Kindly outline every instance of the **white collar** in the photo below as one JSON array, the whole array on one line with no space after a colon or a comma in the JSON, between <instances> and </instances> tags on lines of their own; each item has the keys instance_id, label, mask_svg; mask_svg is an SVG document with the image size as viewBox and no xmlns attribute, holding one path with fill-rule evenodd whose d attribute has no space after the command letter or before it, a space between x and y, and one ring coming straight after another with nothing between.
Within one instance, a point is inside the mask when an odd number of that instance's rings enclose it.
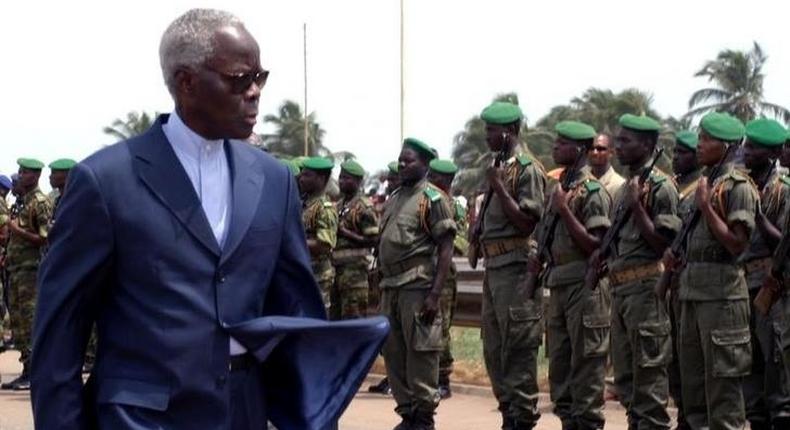
<instances>
[{"instance_id":1,"label":"white collar","mask_svg":"<svg viewBox=\"0 0 790 430\"><path fill-rule=\"evenodd\" d=\"M211 140L207 139L201 136L191 129L184 123L175 110L170 115L168 121L163 126L165 133L171 141L170 143L182 154L193 160L199 160L201 148L205 154L212 154L223 150L223 139Z\"/></svg>"}]
</instances>

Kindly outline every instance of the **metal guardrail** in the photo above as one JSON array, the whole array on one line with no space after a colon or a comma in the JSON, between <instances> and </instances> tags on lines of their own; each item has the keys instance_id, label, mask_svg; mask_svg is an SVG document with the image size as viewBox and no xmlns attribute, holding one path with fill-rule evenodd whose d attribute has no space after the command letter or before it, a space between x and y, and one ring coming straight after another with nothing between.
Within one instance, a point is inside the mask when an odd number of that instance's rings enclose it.
<instances>
[{"instance_id":1,"label":"metal guardrail","mask_svg":"<svg viewBox=\"0 0 790 430\"><path fill-rule=\"evenodd\" d=\"M482 298L482 291L484 271L479 265L477 269L472 269L469 265L465 257L456 257L453 262L456 264L458 285L457 302L454 316L452 324L456 326L480 328L481 320Z\"/></svg>"}]
</instances>

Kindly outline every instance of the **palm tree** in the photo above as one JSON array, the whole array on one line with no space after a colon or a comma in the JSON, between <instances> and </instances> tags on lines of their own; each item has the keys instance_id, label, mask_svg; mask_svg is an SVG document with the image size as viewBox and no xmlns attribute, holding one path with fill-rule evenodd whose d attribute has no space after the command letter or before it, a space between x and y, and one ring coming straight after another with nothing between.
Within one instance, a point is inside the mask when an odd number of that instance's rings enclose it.
<instances>
[{"instance_id":1,"label":"palm tree","mask_svg":"<svg viewBox=\"0 0 790 430\"><path fill-rule=\"evenodd\" d=\"M304 132L304 117L301 106L296 102L286 99L279 108L277 115L270 114L265 116L263 122L275 125L275 133L262 136L267 150L275 156L288 158L301 155L316 156L331 156L330 152L322 143L325 131L316 120L315 112L310 113L307 117L309 135L307 153L305 155Z\"/></svg>"},{"instance_id":2,"label":"palm tree","mask_svg":"<svg viewBox=\"0 0 790 430\"><path fill-rule=\"evenodd\" d=\"M715 60L707 61L703 67L693 75L697 77L705 77L716 86L701 89L693 93L689 100L689 111L685 116L693 118L711 111L721 111L730 113L743 121L748 121L762 115L769 115L785 122L790 122L790 111L785 107L764 101L763 88L765 75L762 70L767 58L764 52L758 43L754 42L752 49L747 52L728 49L720 52Z\"/></svg>"},{"instance_id":3,"label":"palm tree","mask_svg":"<svg viewBox=\"0 0 790 430\"><path fill-rule=\"evenodd\" d=\"M157 112L151 115L143 111L139 113L135 111L132 111L127 114L126 120L115 119L111 126L107 126L102 129L104 133L114 137L119 141L126 140L130 138L144 133L150 128L154 119L158 116Z\"/></svg>"}]
</instances>

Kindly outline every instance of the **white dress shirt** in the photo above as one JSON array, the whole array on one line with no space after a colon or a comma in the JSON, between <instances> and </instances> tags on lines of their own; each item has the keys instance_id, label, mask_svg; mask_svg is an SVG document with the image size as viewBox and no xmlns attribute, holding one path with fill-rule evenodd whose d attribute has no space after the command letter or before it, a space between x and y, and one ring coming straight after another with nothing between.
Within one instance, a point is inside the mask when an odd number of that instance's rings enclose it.
<instances>
[{"instance_id":1,"label":"white dress shirt","mask_svg":"<svg viewBox=\"0 0 790 430\"><path fill-rule=\"evenodd\" d=\"M191 182L196 192L218 245L222 248L226 240L230 221L232 198L230 171L223 140L207 140L190 129L174 111L169 117L168 121L162 127L163 131ZM231 337L230 342L230 351L231 355L243 354L247 350Z\"/></svg>"}]
</instances>

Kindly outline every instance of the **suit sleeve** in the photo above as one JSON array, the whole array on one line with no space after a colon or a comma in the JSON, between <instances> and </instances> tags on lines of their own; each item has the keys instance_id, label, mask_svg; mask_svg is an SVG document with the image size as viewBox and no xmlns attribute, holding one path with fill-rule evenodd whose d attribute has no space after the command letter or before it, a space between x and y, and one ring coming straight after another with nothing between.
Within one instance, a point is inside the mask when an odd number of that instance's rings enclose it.
<instances>
[{"instance_id":1,"label":"suit sleeve","mask_svg":"<svg viewBox=\"0 0 790 430\"><path fill-rule=\"evenodd\" d=\"M318 287L312 272L309 255L301 219L301 202L299 198L295 181L292 175L287 174L288 181L286 194L288 199L283 217L284 228L279 255L270 285L268 289L264 306L264 315L279 315L309 317L325 319L326 315Z\"/></svg>"},{"instance_id":2,"label":"suit sleeve","mask_svg":"<svg viewBox=\"0 0 790 430\"><path fill-rule=\"evenodd\" d=\"M95 317L96 296L107 279L114 241L110 216L93 171L81 163L70 172L68 190L61 200L58 220L50 235L50 248L40 267L38 281L38 300L36 308L31 369L32 387L31 397L36 429L74 430L87 428L89 420L84 405L81 371L86 347Z\"/></svg>"}]
</instances>

